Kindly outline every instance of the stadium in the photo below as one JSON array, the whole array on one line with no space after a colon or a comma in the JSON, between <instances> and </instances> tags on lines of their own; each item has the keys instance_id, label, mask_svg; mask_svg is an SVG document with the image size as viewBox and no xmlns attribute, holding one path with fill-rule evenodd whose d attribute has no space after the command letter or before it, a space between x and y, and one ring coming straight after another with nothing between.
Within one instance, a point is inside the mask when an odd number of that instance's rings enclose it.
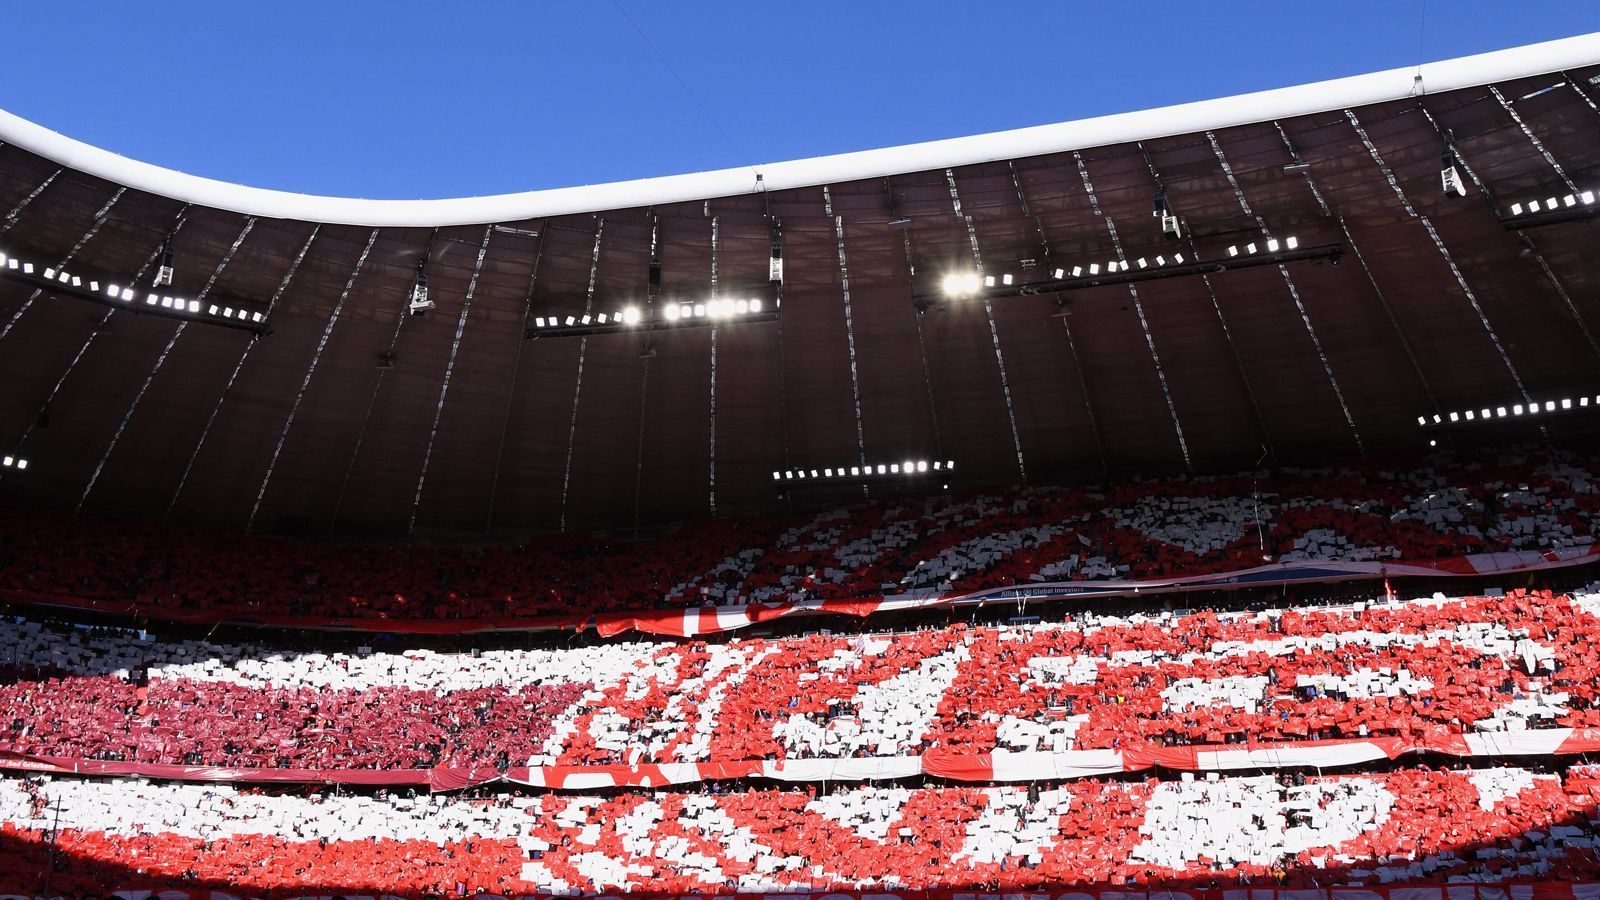
<instances>
[{"instance_id":1,"label":"stadium","mask_svg":"<svg viewBox=\"0 0 1600 900\"><path fill-rule=\"evenodd\" d=\"M1600 266L1591 243L1600 187L1600 34L1336 80L1005 132L697 174L457 200L355 200L244 187L138 162L0 113L0 897L697 896L1212 898L1231 900L1582 900L1600 890L1600 463Z\"/></svg>"}]
</instances>

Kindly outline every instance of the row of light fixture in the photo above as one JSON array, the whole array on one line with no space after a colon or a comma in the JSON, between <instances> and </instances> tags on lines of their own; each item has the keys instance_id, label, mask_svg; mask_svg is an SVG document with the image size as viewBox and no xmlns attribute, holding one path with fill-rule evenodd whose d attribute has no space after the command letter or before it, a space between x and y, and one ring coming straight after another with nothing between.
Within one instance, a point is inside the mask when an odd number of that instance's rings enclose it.
<instances>
[{"instance_id":1,"label":"row of light fixture","mask_svg":"<svg viewBox=\"0 0 1600 900\"><path fill-rule=\"evenodd\" d=\"M1526 203L1518 202L1512 203L1508 210L1514 216L1520 216L1526 213L1552 212L1574 208L1580 205L1589 206L1596 202L1596 193L1591 190L1585 190L1578 193L1569 193L1561 197L1552 196L1543 200L1535 199Z\"/></svg>"},{"instance_id":2,"label":"row of light fixture","mask_svg":"<svg viewBox=\"0 0 1600 900\"><path fill-rule=\"evenodd\" d=\"M1418 426L1440 425L1450 423L1492 420L1544 414L1593 406L1600 409L1600 395L1569 397L1525 404L1519 403L1506 406L1486 407L1417 417Z\"/></svg>"},{"instance_id":3,"label":"row of light fixture","mask_svg":"<svg viewBox=\"0 0 1600 900\"><path fill-rule=\"evenodd\" d=\"M771 472L774 481L793 480L856 478L883 475L914 475L930 472L946 472L955 470L954 460L943 461L910 460L896 463L816 469L793 469Z\"/></svg>"},{"instance_id":4,"label":"row of light fixture","mask_svg":"<svg viewBox=\"0 0 1600 900\"><path fill-rule=\"evenodd\" d=\"M1268 238L1265 242L1265 252L1270 253L1276 253L1281 250L1296 250L1299 246L1298 238L1290 235L1281 242L1276 238ZM1250 242L1243 245L1229 245L1227 253L1230 258L1235 258L1241 255L1256 255L1259 251L1258 245L1254 242Z\"/></svg>"},{"instance_id":5,"label":"row of light fixture","mask_svg":"<svg viewBox=\"0 0 1600 900\"><path fill-rule=\"evenodd\" d=\"M1126 259L1113 259L1103 264L1096 262L1054 269L1051 274L1054 280L1061 281L1069 278L1098 277L1103 273L1109 275L1129 271L1135 268L1142 270L1184 264L1190 261L1180 252L1174 252L1169 256L1165 254L1137 258L1131 262ZM1013 274L979 276L973 272L947 274L941 284L947 298L966 298L978 295L981 289L1014 286L1017 279ZM1297 237L1290 236L1280 242L1276 237L1265 240L1265 252L1270 253L1297 249L1300 245ZM1242 245L1233 245L1228 248L1228 257L1256 256L1262 250L1257 243L1252 242Z\"/></svg>"},{"instance_id":6,"label":"row of light fixture","mask_svg":"<svg viewBox=\"0 0 1600 900\"><path fill-rule=\"evenodd\" d=\"M0 270L15 272L25 276L35 276L68 288L103 296L116 305L125 305L131 308L151 307L172 313L221 319L240 324L260 324L264 319L263 313L240 307L203 303L198 300L143 290L112 283L103 284L94 278L86 281L81 277L52 267L43 267L42 276L36 276L37 270L33 263L0 252ZM171 283L169 274L164 281L167 286ZM170 268L163 266L162 273L168 272Z\"/></svg>"},{"instance_id":7,"label":"row of light fixture","mask_svg":"<svg viewBox=\"0 0 1600 900\"><path fill-rule=\"evenodd\" d=\"M34 264L0 252L0 270L7 270L29 276L35 275L36 271ZM46 267L42 277L46 280L52 281L77 288L83 288L83 282L80 277L66 272ZM89 290L98 291L100 284L96 281L89 281Z\"/></svg>"},{"instance_id":8,"label":"row of light fixture","mask_svg":"<svg viewBox=\"0 0 1600 900\"><path fill-rule=\"evenodd\" d=\"M760 299L727 300L715 299L699 303L668 303L661 308L660 319L669 323L696 320L726 320L761 313L765 306ZM535 317L536 329L578 327L592 325L638 325L645 321L645 315L638 306L629 306L609 314L603 313L559 316Z\"/></svg>"},{"instance_id":9,"label":"row of light fixture","mask_svg":"<svg viewBox=\"0 0 1600 900\"><path fill-rule=\"evenodd\" d=\"M232 322L258 324L264 321L264 313L243 308L214 304L204 304L199 300L145 291L143 305L188 315L203 315L210 318L224 319ZM108 283L105 288L105 295L116 302L133 305L137 301L140 290Z\"/></svg>"},{"instance_id":10,"label":"row of light fixture","mask_svg":"<svg viewBox=\"0 0 1600 900\"><path fill-rule=\"evenodd\" d=\"M7 468L13 468L20 471L28 469L29 461L26 459L7 455L0 459L0 466Z\"/></svg>"}]
</instances>

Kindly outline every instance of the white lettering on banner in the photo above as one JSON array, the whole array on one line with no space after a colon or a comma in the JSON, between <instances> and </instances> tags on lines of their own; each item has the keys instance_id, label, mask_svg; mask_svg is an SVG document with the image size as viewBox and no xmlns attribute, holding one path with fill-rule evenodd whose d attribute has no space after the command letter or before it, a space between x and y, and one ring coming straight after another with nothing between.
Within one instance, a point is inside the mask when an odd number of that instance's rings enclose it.
<instances>
[{"instance_id":1,"label":"white lettering on banner","mask_svg":"<svg viewBox=\"0 0 1600 900\"><path fill-rule=\"evenodd\" d=\"M684 798L684 811L679 817L685 828L698 831L709 844L721 848L720 853L727 858L748 863L760 858L775 858L779 855L770 847L760 842L748 828L737 825L725 810L718 806L714 798L702 795L689 795ZM752 872L738 878L738 887L744 891L761 891L798 886L794 881L778 877L777 872L765 875ZM709 858L702 861L708 881L723 878L721 866Z\"/></svg>"},{"instance_id":2,"label":"white lettering on banner","mask_svg":"<svg viewBox=\"0 0 1600 900\"><path fill-rule=\"evenodd\" d=\"M1133 666L1168 661L1186 665L1202 660L1216 660L1259 654L1278 657L1319 650L1331 652L1350 647L1381 649L1435 646L1445 641L1491 656L1507 659L1518 651L1517 643L1525 636L1498 623L1475 622L1462 624L1450 629L1439 629L1420 633L1380 632L1365 630L1331 632L1318 635L1300 635L1268 641L1218 641L1207 651L1168 657L1145 650L1119 650L1112 653L1111 664ZM1553 659L1554 651L1547 646L1535 644L1534 652L1539 659Z\"/></svg>"},{"instance_id":3,"label":"white lettering on banner","mask_svg":"<svg viewBox=\"0 0 1600 900\"><path fill-rule=\"evenodd\" d=\"M859 790L846 793L823 795L809 802L806 807L808 811L816 813L848 829L859 837L880 843L887 840L889 826L900 818L901 811L913 792L906 788L868 786Z\"/></svg>"},{"instance_id":4,"label":"white lettering on banner","mask_svg":"<svg viewBox=\"0 0 1600 900\"><path fill-rule=\"evenodd\" d=\"M1060 818L1068 813L1072 805L1071 790L1056 788L1039 792L1038 802L1030 802L1027 790L1016 788L993 788L985 791L986 802L980 815L966 826L967 837L961 848L952 856L953 860L969 859L977 863L997 864L1010 857L1026 857L1040 853L1060 842Z\"/></svg>"},{"instance_id":5,"label":"white lettering on banner","mask_svg":"<svg viewBox=\"0 0 1600 900\"><path fill-rule=\"evenodd\" d=\"M1214 679L1188 678L1179 679L1162 691L1163 709L1170 712L1183 712L1188 710L1222 705L1256 711L1263 701L1268 680L1267 676L1226 676Z\"/></svg>"},{"instance_id":6,"label":"white lettering on banner","mask_svg":"<svg viewBox=\"0 0 1600 900\"><path fill-rule=\"evenodd\" d=\"M1153 790L1145 809L1144 840L1131 851L1129 858L1180 871L1204 856L1227 865L1269 865L1286 855L1324 846L1335 847L1385 823L1395 800L1384 785L1376 780L1304 785L1282 793L1271 776L1211 781L1164 783Z\"/></svg>"},{"instance_id":7,"label":"white lettering on banner","mask_svg":"<svg viewBox=\"0 0 1600 900\"><path fill-rule=\"evenodd\" d=\"M1529 789L1542 779L1560 783L1555 775L1541 776L1525 769L1482 769L1469 771L1468 775L1478 792L1480 809L1488 811Z\"/></svg>"},{"instance_id":8,"label":"white lettering on banner","mask_svg":"<svg viewBox=\"0 0 1600 900\"><path fill-rule=\"evenodd\" d=\"M300 840L345 840L365 822L382 821L386 839L434 842L442 831L498 838L514 836L529 819L525 807L475 809L463 805L431 810L423 803L401 808L364 796L327 796L315 806L317 814L312 816L305 798L246 793L210 784L172 784L150 793L145 785L132 781L51 780L38 789L49 802L41 811L34 808L33 799L20 779L0 779L0 822L45 831L53 826L48 812L50 804L61 803L75 829L102 832L111 836L139 836L150 832L152 823L160 823L161 833L206 841L262 833L296 836Z\"/></svg>"},{"instance_id":9,"label":"white lettering on banner","mask_svg":"<svg viewBox=\"0 0 1600 900\"><path fill-rule=\"evenodd\" d=\"M706 649L710 657L699 677L684 679L673 692L663 717L680 724L680 735L687 740L671 754L673 759L684 761L709 759L711 737L717 727L724 697L747 677L753 667L780 649L778 643L771 643L755 651L730 645L708 645ZM694 721L691 727L684 708L694 709Z\"/></svg>"},{"instance_id":10,"label":"white lettering on banner","mask_svg":"<svg viewBox=\"0 0 1600 900\"><path fill-rule=\"evenodd\" d=\"M585 737L592 739L598 748L621 751L632 742L653 736L649 727L630 728L628 719L615 713L597 714L585 721L583 714L586 708L610 709L617 701L637 701L643 699L654 686L668 692L678 682L681 656L669 647L650 645L656 650L652 655L632 658L627 671L614 673L614 680L609 683L600 682L577 703L564 710L553 722L553 732L546 742L543 753L529 758L528 765L546 765L569 761L562 758L567 747Z\"/></svg>"},{"instance_id":11,"label":"white lettering on banner","mask_svg":"<svg viewBox=\"0 0 1600 900\"><path fill-rule=\"evenodd\" d=\"M819 724L812 714L791 715L773 725L773 737L781 741L792 756L801 755L802 749L819 756L849 756L861 748L877 755L894 755L916 747L936 716L945 692L958 675L962 664L971 660L966 637L951 649L924 656L913 665L896 671L880 665L869 666L871 681L856 672L864 664L864 643L858 648L843 648L816 664L819 671L834 670L840 682L860 685L839 716ZM804 673L797 680L802 684L819 679L815 673Z\"/></svg>"}]
</instances>

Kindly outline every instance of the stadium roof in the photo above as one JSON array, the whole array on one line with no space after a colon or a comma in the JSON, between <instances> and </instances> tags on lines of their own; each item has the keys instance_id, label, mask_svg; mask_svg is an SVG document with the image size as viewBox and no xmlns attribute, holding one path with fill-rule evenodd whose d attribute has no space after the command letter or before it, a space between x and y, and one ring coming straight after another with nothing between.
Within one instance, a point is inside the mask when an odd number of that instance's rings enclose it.
<instances>
[{"instance_id":1,"label":"stadium roof","mask_svg":"<svg viewBox=\"0 0 1600 900\"><path fill-rule=\"evenodd\" d=\"M0 467L0 495L27 503L111 515L295 533L390 536L623 527L774 507L782 489L805 506L862 496L856 479L785 478L787 471L953 459L962 483L1053 480L1087 473L1201 471L1420 448L1441 435L1507 431L1527 416L1449 424L1449 414L1539 402L1547 434L1583 429L1600 393L1600 297L1588 226L1600 180L1600 34L1411 68L1176 107L883 150L635 182L459 200L375 201L303 196L229 185L126 160L0 112L0 252L35 267L0 271L0 453L29 465ZM583 337L580 319L632 307L663 328L592 323ZM945 279L969 273L996 279L980 296L946 298ZM436 310L406 314L421 259ZM1440 174L1453 160L1466 196L1447 195ZM1175 238L1153 214L1158 194L1179 222ZM693 316L713 296L728 302L726 319ZM774 237L781 243L782 287L768 282ZM166 246L171 252L173 283L152 289Z\"/></svg>"}]
</instances>

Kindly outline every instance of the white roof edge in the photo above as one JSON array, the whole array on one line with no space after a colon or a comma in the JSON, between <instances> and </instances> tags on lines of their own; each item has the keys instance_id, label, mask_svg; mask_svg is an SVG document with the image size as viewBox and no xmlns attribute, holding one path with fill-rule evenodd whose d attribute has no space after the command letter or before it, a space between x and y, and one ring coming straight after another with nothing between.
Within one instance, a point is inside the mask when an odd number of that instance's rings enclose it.
<instances>
[{"instance_id":1,"label":"white roof edge","mask_svg":"<svg viewBox=\"0 0 1600 900\"><path fill-rule=\"evenodd\" d=\"M593 185L481 197L429 200L373 200L306 195L244 186L191 175L134 160L75 140L0 110L0 139L73 169L131 188L198 205L262 217L365 226L430 227L489 223L692 201L753 193L759 171L767 190L782 190L1047 154L1227 127L1406 98L1416 93L1414 78L1420 74L1425 91L1434 93L1600 63L1600 32L1584 35L1405 68L1180 105L1013 130L756 166Z\"/></svg>"}]
</instances>

